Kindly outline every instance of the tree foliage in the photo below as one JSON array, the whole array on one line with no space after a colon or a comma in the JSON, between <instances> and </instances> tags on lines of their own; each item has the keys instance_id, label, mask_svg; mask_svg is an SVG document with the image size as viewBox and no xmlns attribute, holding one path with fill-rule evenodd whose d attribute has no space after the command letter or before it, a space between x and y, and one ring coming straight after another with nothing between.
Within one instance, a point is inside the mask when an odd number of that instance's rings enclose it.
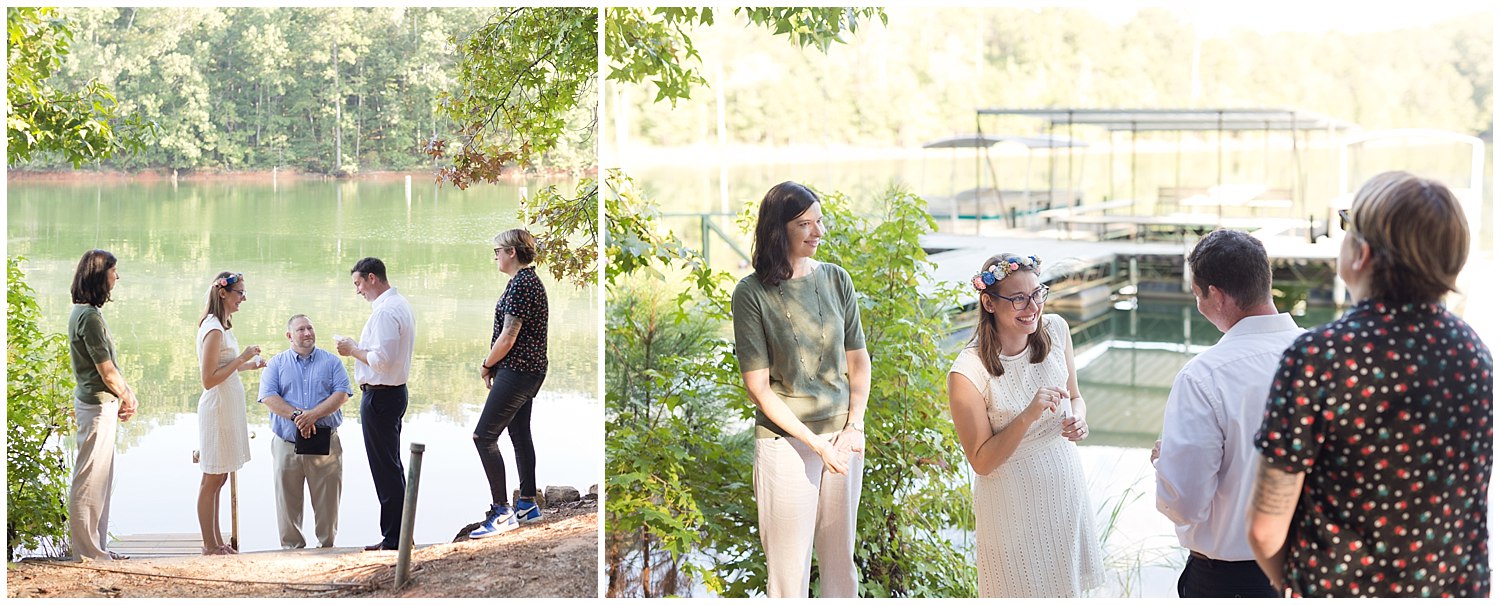
<instances>
[{"instance_id":1,"label":"tree foliage","mask_svg":"<svg viewBox=\"0 0 1500 605\"><path fill-rule=\"evenodd\" d=\"M454 91L438 96L443 113L457 125L457 139L434 137L425 148L427 154L448 164L438 170L437 179L462 189L474 182L496 182L508 169L533 167L545 159L553 166L577 170L595 167L598 9L590 8L509 8L491 15L485 23L458 43L461 54ZM531 226L553 275L581 286L596 280L598 260L598 184L594 178L583 178L570 196L559 193L554 185L521 200L521 219Z\"/></svg>"},{"instance_id":2,"label":"tree foliage","mask_svg":"<svg viewBox=\"0 0 1500 605\"><path fill-rule=\"evenodd\" d=\"M72 26L52 8L7 7L7 165L25 162L38 155L54 153L76 168L86 162L110 158L117 152L132 152L141 150L152 132L152 125L135 118L121 115L115 98L108 87L95 78L77 85L61 87L51 82L52 76L60 70L73 42Z\"/></svg>"},{"instance_id":3,"label":"tree foliage","mask_svg":"<svg viewBox=\"0 0 1500 605\"><path fill-rule=\"evenodd\" d=\"M652 103L668 101L673 105L689 98L694 87L707 84L697 65L701 60L690 35L694 28L714 25L714 11L709 8L666 7L648 10L640 8L610 7L606 11L606 52L610 65L609 80L635 84L650 83L655 93ZM799 47L814 46L825 53L834 42L844 42L844 33L854 33L862 21L877 17L884 23L887 19L883 9L831 7L755 8L739 7L733 11L753 24L769 28Z\"/></svg>"},{"instance_id":4,"label":"tree foliage","mask_svg":"<svg viewBox=\"0 0 1500 605\"><path fill-rule=\"evenodd\" d=\"M761 31L691 23L680 34L695 41L693 61L723 65L723 76L710 84L724 95L729 140L752 145L835 144L914 147L944 135L973 131L976 107L1293 107L1359 123L1366 128L1429 127L1478 134L1489 130L1493 95L1493 34L1488 19L1462 18L1399 30L1353 34L1330 32L1265 33L1241 30L1202 39L1195 49L1193 24L1187 18L1161 8L1142 10L1121 23L1113 23L1084 8L949 7L940 10L914 7L888 9L891 19L886 27L862 27L859 35L823 51L812 45L767 44ZM606 99L622 101L618 114L631 140L646 145L681 146L715 142L714 96L678 100L671 112L657 110L658 86L620 78ZM1021 119L993 131L1035 132L1038 122Z\"/></svg>"},{"instance_id":5,"label":"tree foliage","mask_svg":"<svg viewBox=\"0 0 1500 605\"><path fill-rule=\"evenodd\" d=\"M122 170L173 169L186 171L255 170L282 167L326 174L345 174L363 170L416 168L430 165L422 147L455 127L438 109L438 95L453 85L459 55L452 38L482 22L489 10L469 8L374 7L262 8L58 8L56 14L68 21L74 43L47 83L60 89L80 89L93 80L108 86L118 101L117 111L157 125L160 136L132 156L107 159L100 166ZM49 169L63 166L55 156L34 156L23 168Z\"/></svg>"},{"instance_id":6,"label":"tree foliage","mask_svg":"<svg viewBox=\"0 0 1500 605\"><path fill-rule=\"evenodd\" d=\"M8 371L6 416L7 500L7 560L13 560L19 551L39 551L57 557L67 543L67 518L66 499L69 483L68 456L62 441L69 433L72 392L71 368L64 335L44 333L39 327L40 308L20 266L22 258L7 258L7 365Z\"/></svg>"},{"instance_id":7,"label":"tree foliage","mask_svg":"<svg viewBox=\"0 0 1500 605\"><path fill-rule=\"evenodd\" d=\"M662 228L653 204L643 199L628 178L615 172L606 180L609 270L607 451L606 552L611 596L684 594L694 583L723 596L751 596L764 590L765 568L751 481L753 408L745 394L727 333L730 276L710 269L701 257ZM936 228L921 199L894 189L874 204L883 210L877 217L856 217L841 193L822 194L824 216L834 227L819 252L823 259L844 266L854 278L874 367L866 422L869 439L858 528L856 566L863 571L862 596L964 596L974 592L974 572L967 553L943 534L947 530L973 528L961 453L947 417L944 390L948 353L937 346L946 334L951 292L918 292L917 277L931 268L917 238ZM751 229L754 205L742 214L742 230Z\"/></svg>"}]
</instances>

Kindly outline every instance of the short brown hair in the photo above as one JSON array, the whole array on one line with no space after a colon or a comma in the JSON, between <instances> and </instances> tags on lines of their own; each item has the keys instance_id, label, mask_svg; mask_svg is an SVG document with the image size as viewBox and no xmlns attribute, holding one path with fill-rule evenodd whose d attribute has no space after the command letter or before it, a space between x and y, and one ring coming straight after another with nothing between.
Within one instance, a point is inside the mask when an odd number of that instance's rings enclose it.
<instances>
[{"instance_id":1,"label":"short brown hair","mask_svg":"<svg viewBox=\"0 0 1500 605\"><path fill-rule=\"evenodd\" d=\"M1245 232L1223 229L1217 229L1200 240L1187 257L1193 283L1203 295L1207 297L1209 286L1215 287L1229 296L1240 310L1248 310L1271 298L1271 270L1267 252L1259 240Z\"/></svg>"},{"instance_id":2,"label":"short brown hair","mask_svg":"<svg viewBox=\"0 0 1500 605\"><path fill-rule=\"evenodd\" d=\"M507 247L515 250L517 259L523 265L530 264L536 260L538 251L534 237L524 229L517 228L498 233L491 241L497 247Z\"/></svg>"},{"instance_id":3,"label":"short brown hair","mask_svg":"<svg viewBox=\"0 0 1500 605\"><path fill-rule=\"evenodd\" d=\"M1457 291L1456 279L1468 259L1470 235L1466 217L1455 195L1440 182L1399 171L1380 173L1367 181L1355 195L1350 212L1351 234L1370 245L1372 267L1369 297L1398 304L1437 302L1450 291Z\"/></svg>"}]
</instances>

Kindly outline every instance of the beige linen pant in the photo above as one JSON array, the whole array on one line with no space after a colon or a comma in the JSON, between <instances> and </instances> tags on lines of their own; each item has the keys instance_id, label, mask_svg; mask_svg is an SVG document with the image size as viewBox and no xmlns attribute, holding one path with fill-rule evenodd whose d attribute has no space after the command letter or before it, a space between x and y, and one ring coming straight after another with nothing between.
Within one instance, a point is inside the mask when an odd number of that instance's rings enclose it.
<instances>
[{"instance_id":1,"label":"beige linen pant","mask_svg":"<svg viewBox=\"0 0 1500 605\"><path fill-rule=\"evenodd\" d=\"M89 559L110 559L107 549L110 500L114 475L114 460L120 401L116 400L101 404L86 403L75 399L74 407L78 425L77 435L78 451L68 501L70 545L74 562Z\"/></svg>"},{"instance_id":2,"label":"beige linen pant","mask_svg":"<svg viewBox=\"0 0 1500 605\"><path fill-rule=\"evenodd\" d=\"M310 496L315 519L315 534L322 548L333 548L338 522L338 511L341 498L342 476L342 448L337 431L332 436L329 455L297 455L294 444L272 435L271 443L277 508L276 512L281 546L288 549L303 548L307 544L300 529L304 511L304 483Z\"/></svg>"},{"instance_id":3,"label":"beige linen pant","mask_svg":"<svg viewBox=\"0 0 1500 605\"><path fill-rule=\"evenodd\" d=\"M759 530L767 561L767 597L805 598L809 596L812 553L816 548L820 569L821 597L853 598L857 596L858 577L853 560L857 511L861 487L863 454L854 454L846 476L824 472L821 458L800 440L782 437L756 439L753 477L759 520Z\"/></svg>"}]
</instances>

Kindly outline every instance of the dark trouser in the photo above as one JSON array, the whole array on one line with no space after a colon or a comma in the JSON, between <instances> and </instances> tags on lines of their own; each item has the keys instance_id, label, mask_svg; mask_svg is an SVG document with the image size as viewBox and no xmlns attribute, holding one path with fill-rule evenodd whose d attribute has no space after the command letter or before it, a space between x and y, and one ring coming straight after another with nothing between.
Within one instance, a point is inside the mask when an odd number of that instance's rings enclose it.
<instances>
[{"instance_id":1,"label":"dark trouser","mask_svg":"<svg viewBox=\"0 0 1500 605\"><path fill-rule=\"evenodd\" d=\"M1254 560L1244 561L1224 561L1190 556L1178 582L1179 597L1188 598L1252 597L1276 598L1280 597L1270 584L1267 578Z\"/></svg>"},{"instance_id":2,"label":"dark trouser","mask_svg":"<svg viewBox=\"0 0 1500 605\"><path fill-rule=\"evenodd\" d=\"M384 546L393 549L398 547L405 488L405 480L400 448L401 444L400 435L408 400L407 387L403 386L381 389L371 388L363 392L360 408L362 432L373 481L380 507L379 523Z\"/></svg>"},{"instance_id":3,"label":"dark trouser","mask_svg":"<svg viewBox=\"0 0 1500 605\"><path fill-rule=\"evenodd\" d=\"M474 432L473 439L489 483L493 504L505 504L509 502L506 486L505 466L498 445L498 439L502 431L508 431L514 448L520 481L520 493L523 497L534 498L536 493L536 456L531 434L530 421L533 401L545 377L545 373L518 372L496 367L492 386Z\"/></svg>"}]
</instances>

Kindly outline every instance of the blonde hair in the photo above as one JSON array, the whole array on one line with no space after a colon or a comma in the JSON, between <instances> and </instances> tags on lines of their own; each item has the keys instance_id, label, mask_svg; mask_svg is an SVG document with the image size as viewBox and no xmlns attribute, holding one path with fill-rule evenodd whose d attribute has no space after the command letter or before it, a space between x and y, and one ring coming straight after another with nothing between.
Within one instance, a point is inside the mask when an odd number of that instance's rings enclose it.
<instances>
[{"instance_id":1,"label":"blonde hair","mask_svg":"<svg viewBox=\"0 0 1500 605\"><path fill-rule=\"evenodd\" d=\"M1437 302L1450 291L1457 291L1456 279L1468 259L1470 234L1464 211L1452 192L1440 182L1399 171L1380 173L1367 181L1355 195L1350 211L1351 233L1369 245L1371 256L1370 298L1399 304Z\"/></svg>"},{"instance_id":2,"label":"blonde hair","mask_svg":"<svg viewBox=\"0 0 1500 605\"><path fill-rule=\"evenodd\" d=\"M497 234L492 240L495 247L507 247L512 248L516 251L517 259L521 264L530 264L536 260L538 253L536 242L532 235L524 229L514 228Z\"/></svg>"},{"instance_id":3,"label":"blonde hair","mask_svg":"<svg viewBox=\"0 0 1500 605\"><path fill-rule=\"evenodd\" d=\"M228 314L225 310L224 297L218 296L218 292L231 289L235 283L242 283L244 279L241 273L225 271L219 273L214 279L208 291L206 307L198 322L200 326L206 318L211 315L218 319L225 329L232 329L232 323ZM221 286L221 280L227 283Z\"/></svg>"},{"instance_id":4,"label":"blonde hair","mask_svg":"<svg viewBox=\"0 0 1500 605\"><path fill-rule=\"evenodd\" d=\"M999 358L1002 348L998 320L994 314L985 310L981 300L978 306L979 318L971 342L977 343L979 356L988 373L994 376L1004 375L1004 368ZM1026 337L1030 354L1029 362L1033 364L1042 362L1049 355L1052 344L1045 326L1039 321L1038 329ZM1040 278L1039 264L1032 264L1007 273L1005 278L997 280L981 291L981 298L986 295L999 302L1000 284L1011 276L1023 271L1031 271ZM991 257L984 262L979 271L983 272L1003 260L1019 257L1015 254L1003 253ZM1007 300L1003 304L1011 304Z\"/></svg>"}]
</instances>

